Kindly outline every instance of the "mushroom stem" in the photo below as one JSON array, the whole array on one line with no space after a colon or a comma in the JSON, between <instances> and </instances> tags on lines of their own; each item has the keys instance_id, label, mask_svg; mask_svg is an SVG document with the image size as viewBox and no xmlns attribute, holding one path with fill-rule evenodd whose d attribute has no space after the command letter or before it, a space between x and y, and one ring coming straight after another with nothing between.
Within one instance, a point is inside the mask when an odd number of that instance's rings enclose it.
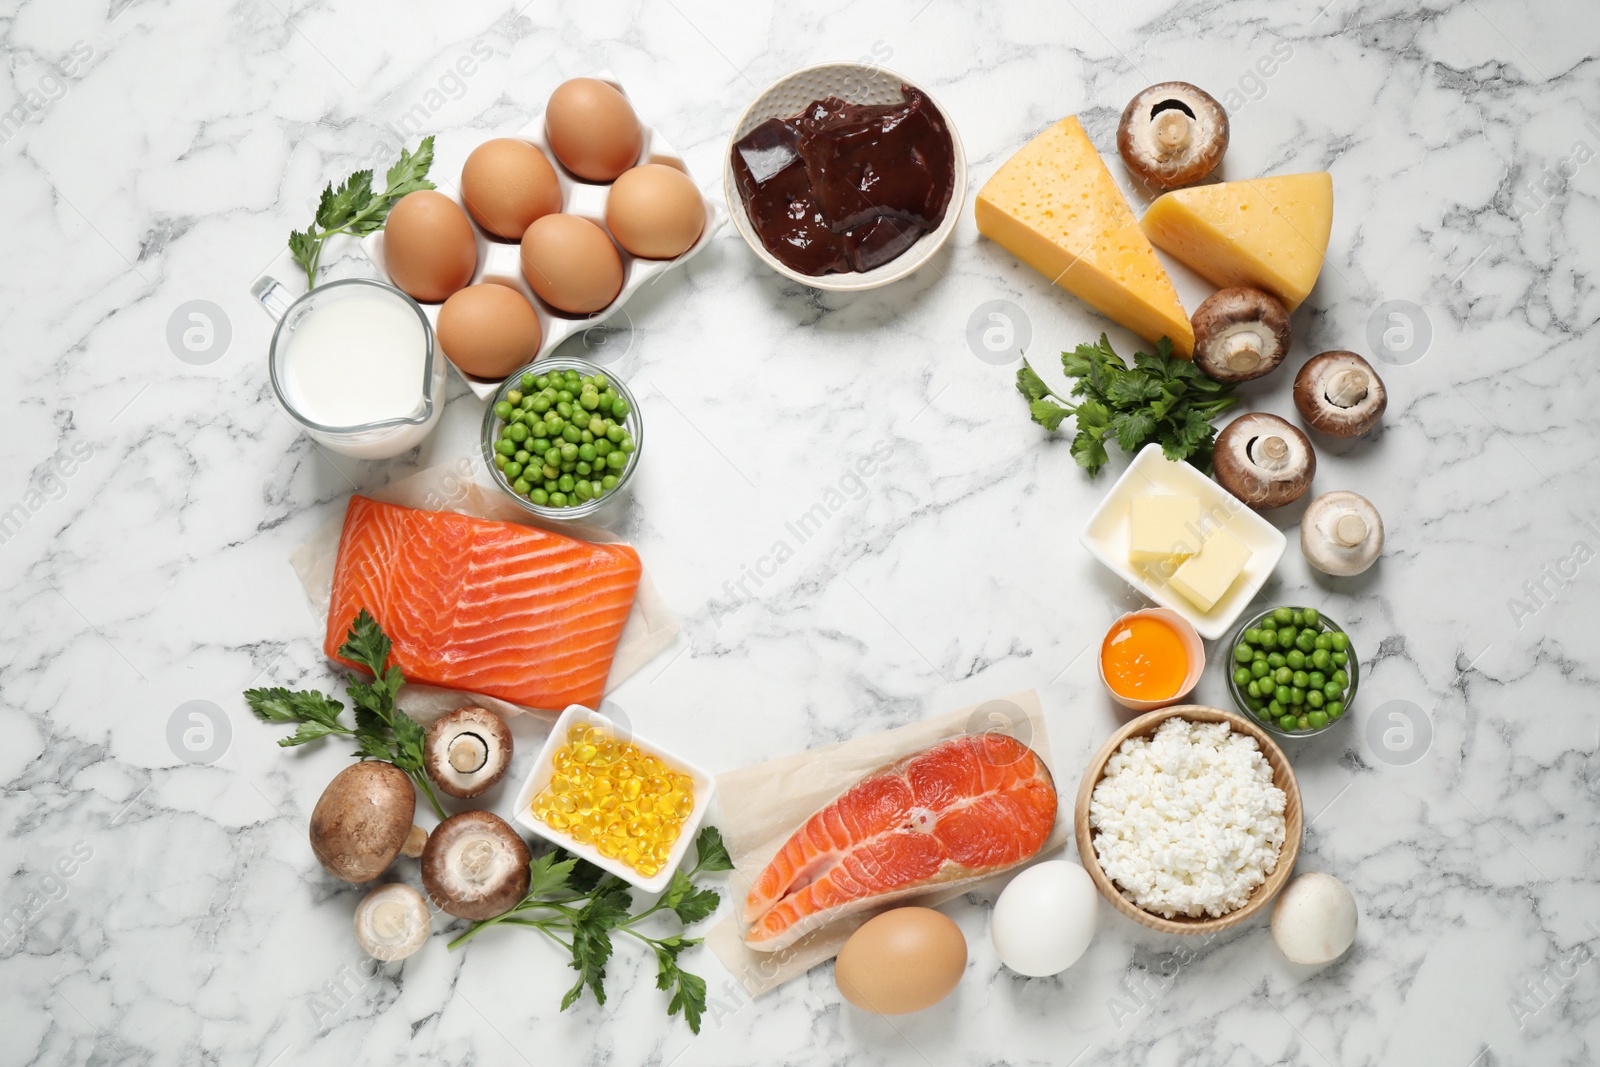
<instances>
[{"instance_id":1,"label":"mushroom stem","mask_svg":"<svg viewBox=\"0 0 1600 1067\"><path fill-rule=\"evenodd\" d=\"M1153 122L1153 130L1159 153L1163 158L1169 158L1183 153L1187 148L1191 139L1191 120L1179 108L1171 108L1157 114Z\"/></svg>"},{"instance_id":2,"label":"mushroom stem","mask_svg":"<svg viewBox=\"0 0 1600 1067\"><path fill-rule=\"evenodd\" d=\"M1289 451L1288 443L1282 438L1277 436L1269 436L1251 444L1246 450L1250 457L1257 465L1269 470L1279 470L1286 464Z\"/></svg>"},{"instance_id":3,"label":"mushroom stem","mask_svg":"<svg viewBox=\"0 0 1600 1067\"><path fill-rule=\"evenodd\" d=\"M1225 357L1225 365L1231 370L1242 373L1255 369L1262 361L1262 352L1259 338L1252 332L1242 332L1231 335L1227 342L1227 351Z\"/></svg>"},{"instance_id":4,"label":"mushroom stem","mask_svg":"<svg viewBox=\"0 0 1600 1067\"><path fill-rule=\"evenodd\" d=\"M456 737L451 743L448 750L448 759L452 768L461 773L471 773L483 767L488 758L488 746L482 737L473 733L464 733Z\"/></svg>"},{"instance_id":5,"label":"mushroom stem","mask_svg":"<svg viewBox=\"0 0 1600 1067\"><path fill-rule=\"evenodd\" d=\"M1368 527L1364 520L1357 514L1351 512L1340 516L1336 521L1333 532L1335 540L1340 544L1346 547L1354 547L1366 540L1368 533Z\"/></svg>"},{"instance_id":6,"label":"mushroom stem","mask_svg":"<svg viewBox=\"0 0 1600 1067\"><path fill-rule=\"evenodd\" d=\"M406 840L401 850L401 854L409 858L416 858L421 856L429 834L419 826L413 825L408 833Z\"/></svg>"},{"instance_id":7,"label":"mushroom stem","mask_svg":"<svg viewBox=\"0 0 1600 1067\"><path fill-rule=\"evenodd\" d=\"M1341 408L1350 408L1361 402L1368 394L1370 386L1367 374L1358 368L1350 367L1341 370L1329 378L1325 390L1325 394L1329 402Z\"/></svg>"}]
</instances>

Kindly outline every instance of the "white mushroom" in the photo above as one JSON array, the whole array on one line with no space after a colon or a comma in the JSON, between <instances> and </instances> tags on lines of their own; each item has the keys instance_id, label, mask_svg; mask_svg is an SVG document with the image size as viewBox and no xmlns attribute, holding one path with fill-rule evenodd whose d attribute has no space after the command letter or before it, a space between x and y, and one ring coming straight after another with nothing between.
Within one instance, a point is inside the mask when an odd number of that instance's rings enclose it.
<instances>
[{"instance_id":1,"label":"white mushroom","mask_svg":"<svg viewBox=\"0 0 1600 1067\"><path fill-rule=\"evenodd\" d=\"M423 895L411 886L401 883L393 883L376 888L366 895L356 908L353 922L356 939L362 950L375 959L389 961L407 958L419 950L429 937L431 924L430 913Z\"/></svg>"},{"instance_id":2,"label":"white mushroom","mask_svg":"<svg viewBox=\"0 0 1600 1067\"><path fill-rule=\"evenodd\" d=\"M1129 170L1156 189L1169 189L1197 182L1220 164L1229 142L1229 123L1225 110L1210 94L1187 82L1167 82L1145 88L1130 101L1122 114L1118 130L1118 150Z\"/></svg>"},{"instance_id":3,"label":"white mushroom","mask_svg":"<svg viewBox=\"0 0 1600 1067\"><path fill-rule=\"evenodd\" d=\"M311 847L324 868L341 879L357 884L377 877L401 854L414 857L422 853L427 834L413 824L416 791L409 777L391 763L365 759L344 769L328 784L312 812L309 831Z\"/></svg>"},{"instance_id":4,"label":"white mushroom","mask_svg":"<svg viewBox=\"0 0 1600 1067\"><path fill-rule=\"evenodd\" d=\"M1294 386L1294 402L1301 415L1314 430L1335 437L1353 437L1367 432L1379 422L1386 407L1386 390L1381 380L1368 362L1354 352L1335 350L1314 356L1298 372Z\"/></svg>"},{"instance_id":5,"label":"white mushroom","mask_svg":"<svg viewBox=\"0 0 1600 1067\"><path fill-rule=\"evenodd\" d=\"M1265 292L1247 287L1230 287L1216 291L1202 303L1190 319L1195 338L1193 360L1207 376L1219 381L1238 382L1261 377L1276 368L1287 353L1292 337L1289 315L1280 301Z\"/></svg>"},{"instance_id":6,"label":"white mushroom","mask_svg":"<svg viewBox=\"0 0 1600 1067\"><path fill-rule=\"evenodd\" d=\"M1311 872L1300 876L1286 886L1276 902L1271 921L1271 931L1275 943L1291 962L1309 965L1325 964L1342 956L1354 942L1358 921L1358 912L1352 894L1337 878L1322 872Z\"/></svg>"},{"instance_id":7,"label":"white mushroom","mask_svg":"<svg viewBox=\"0 0 1600 1067\"><path fill-rule=\"evenodd\" d=\"M1242 415L1222 429L1215 442L1214 467L1216 481L1235 497L1256 510L1276 508L1291 503L1306 492L1315 474L1316 458L1309 441L1299 430L1278 416L1259 412Z\"/></svg>"},{"instance_id":8,"label":"white mushroom","mask_svg":"<svg viewBox=\"0 0 1600 1067\"><path fill-rule=\"evenodd\" d=\"M1301 522L1301 546L1306 559L1321 572L1336 576L1354 576L1370 568L1381 552L1384 535L1381 517L1372 503L1357 493L1340 490L1321 495L1308 505Z\"/></svg>"},{"instance_id":9,"label":"white mushroom","mask_svg":"<svg viewBox=\"0 0 1600 1067\"><path fill-rule=\"evenodd\" d=\"M445 714L435 721L426 733L424 764L428 775L445 793L458 798L472 798L480 795L501 779L508 769L513 751L512 735L504 720L491 711L476 706L465 706Z\"/></svg>"},{"instance_id":10,"label":"white mushroom","mask_svg":"<svg viewBox=\"0 0 1600 1067\"><path fill-rule=\"evenodd\" d=\"M490 812L473 810L452 815L432 831L421 860L422 883L434 903L449 914L472 920L489 919L505 912L524 897L530 883L530 852L524 840L503 820Z\"/></svg>"}]
</instances>

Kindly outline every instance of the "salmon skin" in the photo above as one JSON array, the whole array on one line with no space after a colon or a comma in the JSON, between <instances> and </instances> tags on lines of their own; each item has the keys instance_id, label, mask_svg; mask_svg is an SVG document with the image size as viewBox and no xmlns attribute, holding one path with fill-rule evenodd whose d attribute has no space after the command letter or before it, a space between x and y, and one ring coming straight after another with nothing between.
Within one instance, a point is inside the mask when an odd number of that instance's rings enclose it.
<instances>
[{"instance_id":1,"label":"salmon skin","mask_svg":"<svg viewBox=\"0 0 1600 1067\"><path fill-rule=\"evenodd\" d=\"M519 524L481 519L443 511L425 511L385 504L358 495L351 497L340 542L328 616L325 651L329 657L355 667L336 654L353 620L365 607L393 641L392 660L409 680L490 695L532 708L558 710L574 703L598 708L621 631L632 606L642 571L636 550L621 544L593 544Z\"/></svg>"},{"instance_id":2,"label":"salmon skin","mask_svg":"<svg viewBox=\"0 0 1600 1067\"><path fill-rule=\"evenodd\" d=\"M869 775L810 818L781 849L757 879L745 901L743 919L751 926L743 941L753 950L778 951L837 918L929 890L950 888L982 879L1029 860L1042 848L1054 825L1058 800L1050 772L1038 755L1017 740L997 732L953 737Z\"/></svg>"}]
</instances>

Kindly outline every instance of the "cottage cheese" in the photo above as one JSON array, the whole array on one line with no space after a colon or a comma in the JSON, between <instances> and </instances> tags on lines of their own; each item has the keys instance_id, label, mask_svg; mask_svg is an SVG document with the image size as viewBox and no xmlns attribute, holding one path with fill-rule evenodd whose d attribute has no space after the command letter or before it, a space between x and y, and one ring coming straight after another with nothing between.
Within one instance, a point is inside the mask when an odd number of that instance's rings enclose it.
<instances>
[{"instance_id":1,"label":"cottage cheese","mask_svg":"<svg viewBox=\"0 0 1600 1067\"><path fill-rule=\"evenodd\" d=\"M1272 770L1253 737L1233 732L1226 723L1197 723L1174 717L1163 723L1151 738L1128 738L1110 758L1092 794L1089 813L1096 854L1105 873L1134 905L1164 917L1219 917L1244 905L1253 891L1275 870L1285 837L1286 794L1272 783Z\"/></svg>"}]
</instances>

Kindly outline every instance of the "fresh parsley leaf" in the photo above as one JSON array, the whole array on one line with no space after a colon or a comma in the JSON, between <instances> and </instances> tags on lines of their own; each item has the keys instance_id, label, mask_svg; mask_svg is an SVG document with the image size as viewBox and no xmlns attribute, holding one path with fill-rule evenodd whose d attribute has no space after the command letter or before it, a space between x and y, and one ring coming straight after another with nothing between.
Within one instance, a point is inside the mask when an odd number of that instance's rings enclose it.
<instances>
[{"instance_id":1,"label":"fresh parsley leaf","mask_svg":"<svg viewBox=\"0 0 1600 1067\"><path fill-rule=\"evenodd\" d=\"M1059 427L1060 423L1074 413L1072 409L1062 407L1049 400L1035 400L1029 407L1031 419L1051 432L1056 431Z\"/></svg>"},{"instance_id":2,"label":"fresh parsley leaf","mask_svg":"<svg viewBox=\"0 0 1600 1067\"><path fill-rule=\"evenodd\" d=\"M528 898L560 895L568 891L570 877L578 861L576 857L565 854L559 850L550 850L530 862L530 886L526 894Z\"/></svg>"},{"instance_id":3,"label":"fresh parsley leaf","mask_svg":"<svg viewBox=\"0 0 1600 1067\"><path fill-rule=\"evenodd\" d=\"M1102 440L1098 437L1081 431L1075 436L1071 448L1072 455L1077 463L1086 469L1091 476L1096 475L1108 460L1108 455Z\"/></svg>"},{"instance_id":4,"label":"fresh parsley leaf","mask_svg":"<svg viewBox=\"0 0 1600 1067\"><path fill-rule=\"evenodd\" d=\"M1031 402L1041 400L1046 397L1053 395L1048 387L1024 358L1022 367L1017 371L1016 384L1018 391Z\"/></svg>"},{"instance_id":5,"label":"fresh parsley leaf","mask_svg":"<svg viewBox=\"0 0 1600 1067\"><path fill-rule=\"evenodd\" d=\"M381 729L377 730L358 730L355 736L358 750L357 754L359 758L367 758L388 761L393 759L393 750L389 741Z\"/></svg>"},{"instance_id":6,"label":"fresh parsley leaf","mask_svg":"<svg viewBox=\"0 0 1600 1067\"><path fill-rule=\"evenodd\" d=\"M370 613L363 608L352 622L346 636L346 641L338 648L338 655L365 668L376 679L384 676L388 658L392 648L392 644Z\"/></svg>"},{"instance_id":7,"label":"fresh parsley leaf","mask_svg":"<svg viewBox=\"0 0 1600 1067\"><path fill-rule=\"evenodd\" d=\"M397 709L393 713L393 732L395 748L394 764L409 773L423 773L425 732L417 722L404 712Z\"/></svg>"},{"instance_id":8,"label":"fresh parsley leaf","mask_svg":"<svg viewBox=\"0 0 1600 1067\"><path fill-rule=\"evenodd\" d=\"M681 1011L692 1033L699 1034L702 1016L706 1005L706 984L703 978L679 969L674 963L670 976L676 987L667 1007L669 1016L677 1014ZM664 979L666 975L663 971L658 977L658 986Z\"/></svg>"},{"instance_id":9,"label":"fresh parsley leaf","mask_svg":"<svg viewBox=\"0 0 1600 1067\"><path fill-rule=\"evenodd\" d=\"M283 723L310 721L332 727L337 725L344 705L319 692L309 691L293 691L280 687L249 689L244 695L252 712L263 721Z\"/></svg>"},{"instance_id":10,"label":"fresh parsley leaf","mask_svg":"<svg viewBox=\"0 0 1600 1067\"><path fill-rule=\"evenodd\" d=\"M1147 439L1154 428L1156 420L1146 408L1120 412L1111 419L1110 427L1115 435L1119 448L1125 452L1131 453L1136 451L1142 442Z\"/></svg>"},{"instance_id":11,"label":"fresh parsley leaf","mask_svg":"<svg viewBox=\"0 0 1600 1067\"><path fill-rule=\"evenodd\" d=\"M704 826L698 834L695 843L697 859L693 873L706 873L726 871L734 868L720 831L715 826Z\"/></svg>"},{"instance_id":12,"label":"fresh parsley leaf","mask_svg":"<svg viewBox=\"0 0 1600 1067\"><path fill-rule=\"evenodd\" d=\"M319 739L333 733L342 732L338 727L333 727L323 723L312 721L300 722L294 733L278 740L279 747L293 747Z\"/></svg>"},{"instance_id":13,"label":"fresh parsley leaf","mask_svg":"<svg viewBox=\"0 0 1600 1067\"><path fill-rule=\"evenodd\" d=\"M339 234L364 236L382 228L394 203L411 192L436 187L424 177L433 161L433 140L431 136L423 139L415 153L403 148L399 160L387 171L385 192L378 194L372 190L373 171L360 170L346 178L337 188L330 182L322 191L314 217L314 224L303 231L292 231L288 243L293 258L306 273L308 287L314 287L326 238Z\"/></svg>"}]
</instances>

